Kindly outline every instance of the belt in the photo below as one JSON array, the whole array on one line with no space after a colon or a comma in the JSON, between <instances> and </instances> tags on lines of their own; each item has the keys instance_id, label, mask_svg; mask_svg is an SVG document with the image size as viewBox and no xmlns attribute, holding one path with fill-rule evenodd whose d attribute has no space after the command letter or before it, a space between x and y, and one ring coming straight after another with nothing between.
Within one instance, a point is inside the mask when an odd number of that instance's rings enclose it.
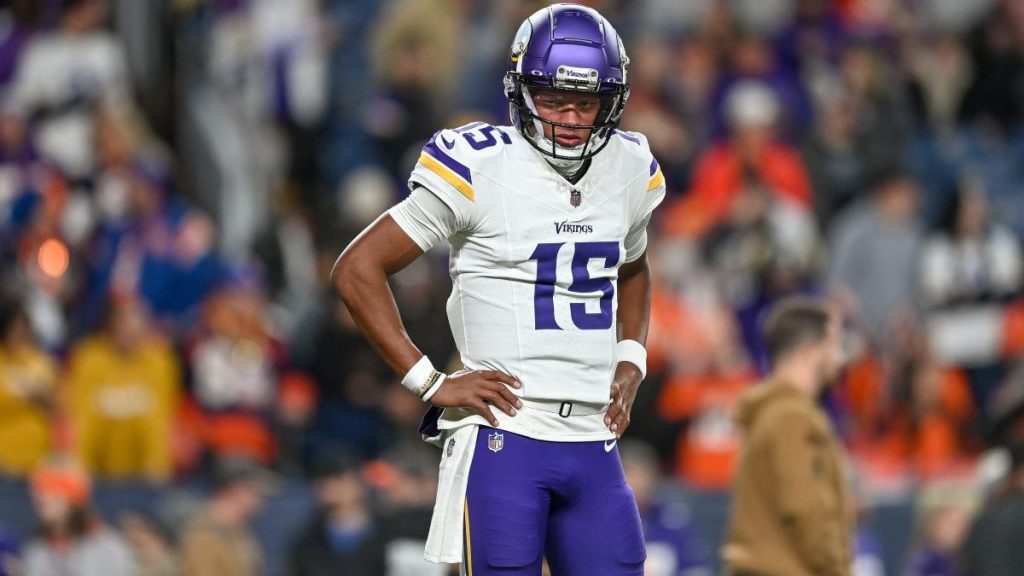
<instances>
[{"instance_id":1,"label":"belt","mask_svg":"<svg viewBox=\"0 0 1024 576\"><path fill-rule=\"evenodd\" d=\"M571 416L589 416L603 413L607 411L608 407L607 403L601 404L574 402L568 402L553 400L532 400L520 399L524 407L530 408L536 410L557 414L563 418L567 418Z\"/></svg>"}]
</instances>

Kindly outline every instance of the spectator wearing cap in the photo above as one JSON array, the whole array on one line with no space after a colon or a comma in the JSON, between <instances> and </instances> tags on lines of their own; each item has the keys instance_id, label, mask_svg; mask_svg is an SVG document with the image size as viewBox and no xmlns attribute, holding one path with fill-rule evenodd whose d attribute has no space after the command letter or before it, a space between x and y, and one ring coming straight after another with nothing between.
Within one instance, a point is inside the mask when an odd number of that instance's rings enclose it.
<instances>
[{"instance_id":1,"label":"spectator wearing cap","mask_svg":"<svg viewBox=\"0 0 1024 576\"><path fill-rule=\"evenodd\" d=\"M292 549L289 576L332 576L338 574L349 576L378 576L386 574L385 543L382 534L380 520L371 505L359 462L347 455L339 454L325 459L315 465L313 482L318 504L317 514Z\"/></svg>"},{"instance_id":2,"label":"spectator wearing cap","mask_svg":"<svg viewBox=\"0 0 1024 576\"><path fill-rule=\"evenodd\" d=\"M740 217L773 200L785 201L789 207L806 213L810 211L812 196L807 171L797 151L777 138L776 128L780 112L778 99L768 86L758 81L744 80L733 85L726 96L725 107L730 137L710 147L698 161L689 193L666 214L666 232L672 235L690 237L702 235L730 217Z\"/></svg>"},{"instance_id":3,"label":"spectator wearing cap","mask_svg":"<svg viewBox=\"0 0 1024 576\"><path fill-rule=\"evenodd\" d=\"M1021 536L1024 532L1024 440L1018 439L1008 447L1010 465L1002 485L998 487L972 524L963 550L964 574L968 576L1017 576L1024 573L1024 556L1021 552Z\"/></svg>"},{"instance_id":4,"label":"spectator wearing cap","mask_svg":"<svg viewBox=\"0 0 1024 576\"><path fill-rule=\"evenodd\" d=\"M0 447L0 473L22 476L34 469L48 453L51 445L50 424L49 419L53 405L56 386L57 368L53 359L33 342L28 315L19 301L0 303Z\"/></svg>"},{"instance_id":5,"label":"spectator wearing cap","mask_svg":"<svg viewBox=\"0 0 1024 576\"><path fill-rule=\"evenodd\" d=\"M61 459L48 462L34 471L30 479L30 488L33 506L40 525L38 535L28 543L24 553L21 573L25 576L51 576L55 574L70 576L133 576L137 571L129 549L118 533L107 527L92 509L90 502L91 486L90 479L85 470L72 461Z\"/></svg>"},{"instance_id":6,"label":"spectator wearing cap","mask_svg":"<svg viewBox=\"0 0 1024 576\"><path fill-rule=\"evenodd\" d=\"M72 350L68 368L68 413L72 426L75 449L81 460L92 473L105 478L127 478L166 481L172 472L171 447L171 424L178 405L181 385L177 361L169 344L155 332L142 301L128 299L111 303L103 332L82 341Z\"/></svg>"},{"instance_id":7,"label":"spectator wearing cap","mask_svg":"<svg viewBox=\"0 0 1024 576\"><path fill-rule=\"evenodd\" d=\"M211 491L208 499L195 516L184 528L180 540L181 576L256 576L262 572L263 553L251 529L251 523L262 508L265 498L274 490L276 482L270 472L251 459L243 457L225 457L214 462Z\"/></svg>"}]
</instances>

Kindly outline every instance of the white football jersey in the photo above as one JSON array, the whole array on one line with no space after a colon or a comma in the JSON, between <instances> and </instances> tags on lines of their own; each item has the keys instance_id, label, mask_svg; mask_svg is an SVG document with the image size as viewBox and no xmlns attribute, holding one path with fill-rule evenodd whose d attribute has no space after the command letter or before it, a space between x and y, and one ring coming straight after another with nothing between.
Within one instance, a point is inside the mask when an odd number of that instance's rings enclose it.
<instances>
[{"instance_id":1,"label":"white football jersey","mask_svg":"<svg viewBox=\"0 0 1024 576\"><path fill-rule=\"evenodd\" d=\"M568 183L514 128L475 123L457 129L439 131L424 147L410 178L410 187L422 186L442 200L455 216L454 232L449 236L452 291L446 307L452 332L465 368L501 370L523 383L517 394L527 400L601 405L607 403L616 364L618 267L639 257L646 248L646 225L653 210L665 196L664 177L642 134L617 131L577 184ZM613 438L600 415L563 418L555 413L538 414L526 409L513 418L495 411L503 429L545 440L588 440ZM486 421L468 412L448 409L442 418L441 428ZM408 232L412 225L393 210L396 221Z\"/></svg>"}]
</instances>

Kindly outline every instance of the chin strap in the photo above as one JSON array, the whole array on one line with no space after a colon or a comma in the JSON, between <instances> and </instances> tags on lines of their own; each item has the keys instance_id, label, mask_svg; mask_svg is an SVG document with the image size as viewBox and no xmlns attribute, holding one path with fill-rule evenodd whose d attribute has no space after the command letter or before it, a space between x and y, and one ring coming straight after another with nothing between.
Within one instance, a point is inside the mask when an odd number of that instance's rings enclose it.
<instances>
[{"instance_id":1,"label":"chin strap","mask_svg":"<svg viewBox=\"0 0 1024 576\"><path fill-rule=\"evenodd\" d=\"M560 159L550 157L546 155L542 155L548 162L559 174L568 179L579 172L582 168L585 162L582 160Z\"/></svg>"}]
</instances>

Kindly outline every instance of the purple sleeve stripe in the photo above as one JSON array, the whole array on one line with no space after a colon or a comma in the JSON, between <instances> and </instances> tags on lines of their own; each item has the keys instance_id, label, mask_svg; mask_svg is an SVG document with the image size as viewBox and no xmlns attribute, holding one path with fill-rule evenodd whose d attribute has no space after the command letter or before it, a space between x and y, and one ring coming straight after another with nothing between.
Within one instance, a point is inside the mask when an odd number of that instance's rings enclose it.
<instances>
[{"instance_id":1,"label":"purple sleeve stripe","mask_svg":"<svg viewBox=\"0 0 1024 576\"><path fill-rule=\"evenodd\" d=\"M623 138L636 144L640 146L640 140L634 136L624 132L616 129L615 133Z\"/></svg>"},{"instance_id":2,"label":"purple sleeve stripe","mask_svg":"<svg viewBox=\"0 0 1024 576\"><path fill-rule=\"evenodd\" d=\"M652 157L652 161L649 168L649 175L653 177L657 171L659 166L658 165L657 160Z\"/></svg>"},{"instance_id":3,"label":"purple sleeve stripe","mask_svg":"<svg viewBox=\"0 0 1024 576\"><path fill-rule=\"evenodd\" d=\"M469 124L454 130L459 133L463 133L474 129L480 126L486 124L481 121L476 121Z\"/></svg>"},{"instance_id":4,"label":"purple sleeve stripe","mask_svg":"<svg viewBox=\"0 0 1024 576\"><path fill-rule=\"evenodd\" d=\"M468 183L472 184L471 173L468 167L460 163L445 153L436 145L436 138L430 141L423 147L423 151L428 154L463 179Z\"/></svg>"}]
</instances>

